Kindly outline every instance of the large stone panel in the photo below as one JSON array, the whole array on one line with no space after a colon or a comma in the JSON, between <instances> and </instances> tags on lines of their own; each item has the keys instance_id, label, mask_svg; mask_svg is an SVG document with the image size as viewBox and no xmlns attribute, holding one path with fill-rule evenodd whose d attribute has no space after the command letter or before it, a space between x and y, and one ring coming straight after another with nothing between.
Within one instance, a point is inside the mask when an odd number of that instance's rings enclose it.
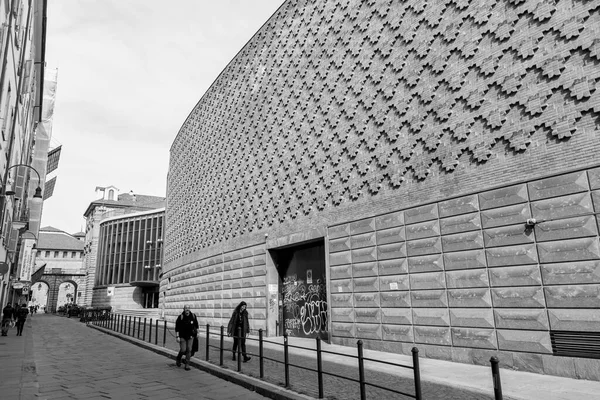
<instances>
[{"instance_id":1,"label":"large stone panel","mask_svg":"<svg viewBox=\"0 0 600 400\"><path fill-rule=\"evenodd\" d=\"M486 249L486 255L488 266L492 267L525 264L536 264L538 261L538 256L535 245L531 244L523 244L525 245L510 246Z\"/></svg>"},{"instance_id":2,"label":"large stone panel","mask_svg":"<svg viewBox=\"0 0 600 400\"><path fill-rule=\"evenodd\" d=\"M394 325L383 324L382 327L383 335L383 339L393 341L407 342L411 343L414 342L413 328L412 326Z\"/></svg>"},{"instance_id":3,"label":"large stone panel","mask_svg":"<svg viewBox=\"0 0 600 400\"><path fill-rule=\"evenodd\" d=\"M506 350L541 353L552 353L552 349L549 332L545 331L510 330L497 329L498 344L500 350Z\"/></svg>"},{"instance_id":4,"label":"large stone panel","mask_svg":"<svg viewBox=\"0 0 600 400\"><path fill-rule=\"evenodd\" d=\"M414 326L414 337L415 343L420 343L441 345L450 346L451 344L451 339L450 328L446 327L438 327L418 326Z\"/></svg>"},{"instance_id":5,"label":"large stone panel","mask_svg":"<svg viewBox=\"0 0 600 400\"><path fill-rule=\"evenodd\" d=\"M540 266L544 285L580 284L593 283L600 283L600 260L593 260L591 261L574 262L551 264L544 264Z\"/></svg>"},{"instance_id":6,"label":"large stone panel","mask_svg":"<svg viewBox=\"0 0 600 400\"><path fill-rule=\"evenodd\" d=\"M405 219L405 224L411 224L419 222L437 219L439 215L438 212L437 204L433 204L425 205L407 210L406 209L404 213Z\"/></svg>"},{"instance_id":7,"label":"large stone panel","mask_svg":"<svg viewBox=\"0 0 600 400\"><path fill-rule=\"evenodd\" d=\"M367 218L367 219L351 222L349 227L351 235L357 235L362 233L371 232L375 230L375 218Z\"/></svg>"},{"instance_id":8,"label":"large stone panel","mask_svg":"<svg viewBox=\"0 0 600 400\"><path fill-rule=\"evenodd\" d=\"M360 263L352 265L352 275L355 277L361 277L378 276L378 266L376 262L368 262L366 263Z\"/></svg>"},{"instance_id":9,"label":"large stone panel","mask_svg":"<svg viewBox=\"0 0 600 400\"><path fill-rule=\"evenodd\" d=\"M497 349L497 340L495 331L492 329L460 328L452 328L451 331L453 346L461 347L495 349Z\"/></svg>"},{"instance_id":10,"label":"large stone panel","mask_svg":"<svg viewBox=\"0 0 600 400\"><path fill-rule=\"evenodd\" d=\"M380 308L356 308L354 311L355 318L355 322L360 323L380 323L381 321Z\"/></svg>"},{"instance_id":11,"label":"large stone panel","mask_svg":"<svg viewBox=\"0 0 600 400\"><path fill-rule=\"evenodd\" d=\"M346 337L355 338L355 328L353 323L331 322L332 335L336 337Z\"/></svg>"},{"instance_id":12,"label":"large stone panel","mask_svg":"<svg viewBox=\"0 0 600 400\"><path fill-rule=\"evenodd\" d=\"M331 317L333 322L354 322L354 309L350 308L337 308L337 307L331 309Z\"/></svg>"},{"instance_id":13,"label":"large stone panel","mask_svg":"<svg viewBox=\"0 0 600 400\"><path fill-rule=\"evenodd\" d=\"M394 291L392 292L381 292L380 295L381 303L381 307L411 307L411 299L410 292L406 291Z\"/></svg>"},{"instance_id":14,"label":"large stone panel","mask_svg":"<svg viewBox=\"0 0 600 400\"><path fill-rule=\"evenodd\" d=\"M331 266L350 264L352 261L351 256L351 252L349 251L341 251L343 252L331 253L330 252L329 258L329 262Z\"/></svg>"},{"instance_id":15,"label":"large stone panel","mask_svg":"<svg viewBox=\"0 0 600 400\"><path fill-rule=\"evenodd\" d=\"M440 230L443 235L464 232L481 229L481 220L480 216L478 212L462 215L440 219L439 223L440 227Z\"/></svg>"},{"instance_id":16,"label":"large stone panel","mask_svg":"<svg viewBox=\"0 0 600 400\"><path fill-rule=\"evenodd\" d=\"M417 240L413 240L406 242L407 255L410 257L412 256L416 256L432 254L441 253L442 251L442 246L441 242L440 237L433 237L429 238Z\"/></svg>"},{"instance_id":17,"label":"large stone panel","mask_svg":"<svg viewBox=\"0 0 600 400\"><path fill-rule=\"evenodd\" d=\"M507 288L496 288L492 289L492 298L494 307L509 308L541 308L545 307L545 303L544 294L541 287L509 287Z\"/></svg>"},{"instance_id":18,"label":"large stone panel","mask_svg":"<svg viewBox=\"0 0 600 400\"><path fill-rule=\"evenodd\" d=\"M495 309L494 312L495 316L496 326L499 329L512 329L535 330L549 330L549 325L547 311L544 309Z\"/></svg>"},{"instance_id":19,"label":"large stone panel","mask_svg":"<svg viewBox=\"0 0 600 400\"><path fill-rule=\"evenodd\" d=\"M380 306L380 293L354 293L354 304L356 308L365 307L367 308L378 307Z\"/></svg>"},{"instance_id":20,"label":"large stone panel","mask_svg":"<svg viewBox=\"0 0 600 400\"><path fill-rule=\"evenodd\" d=\"M355 323L356 338L361 339L369 339L380 340L382 339L381 326L380 324L373 324Z\"/></svg>"},{"instance_id":21,"label":"large stone panel","mask_svg":"<svg viewBox=\"0 0 600 400\"><path fill-rule=\"evenodd\" d=\"M591 189L600 189L600 167L599 167L588 170L588 177Z\"/></svg>"},{"instance_id":22,"label":"large stone panel","mask_svg":"<svg viewBox=\"0 0 600 400\"><path fill-rule=\"evenodd\" d=\"M400 242L406 240L405 230L404 226L403 226L382 230L377 231L376 235L376 239L377 245L380 245Z\"/></svg>"},{"instance_id":23,"label":"large stone panel","mask_svg":"<svg viewBox=\"0 0 600 400\"><path fill-rule=\"evenodd\" d=\"M354 288L354 292L374 292L379 291L379 281L378 277L369 277L365 278L353 278Z\"/></svg>"},{"instance_id":24,"label":"large stone panel","mask_svg":"<svg viewBox=\"0 0 600 400\"><path fill-rule=\"evenodd\" d=\"M410 288L409 283L409 275L388 275L384 276L379 276L379 289L381 292L390 291L403 290L407 290Z\"/></svg>"},{"instance_id":25,"label":"large stone panel","mask_svg":"<svg viewBox=\"0 0 600 400\"><path fill-rule=\"evenodd\" d=\"M448 307L448 302L445 290L423 290L421 291L411 291L410 294L411 299L411 303L413 307Z\"/></svg>"},{"instance_id":26,"label":"large stone panel","mask_svg":"<svg viewBox=\"0 0 600 400\"><path fill-rule=\"evenodd\" d=\"M550 329L562 331L575 331L600 332L600 312L596 309L549 309L548 312L550 323Z\"/></svg>"},{"instance_id":27,"label":"large stone panel","mask_svg":"<svg viewBox=\"0 0 600 400\"><path fill-rule=\"evenodd\" d=\"M379 275L387 275L404 274L408 273L408 262L406 258L400 258L398 259L393 259L381 261L378 262L378 269Z\"/></svg>"},{"instance_id":28,"label":"large stone panel","mask_svg":"<svg viewBox=\"0 0 600 400\"><path fill-rule=\"evenodd\" d=\"M502 267L490 269L489 274L492 286L500 287L501 286L507 287L514 286L530 286L541 285L541 275L537 265L527 265L521 266Z\"/></svg>"},{"instance_id":29,"label":"large stone panel","mask_svg":"<svg viewBox=\"0 0 600 400\"><path fill-rule=\"evenodd\" d=\"M377 247L373 246L373 247L362 248L358 249L353 249L351 252L352 262L355 263L369 262L377 260Z\"/></svg>"},{"instance_id":30,"label":"large stone panel","mask_svg":"<svg viewBox=\"0 0 600 400\"><path fill-rule=\"evenodd\" d=\"M400 243L396 243L385 245L381 245L377 246L377 259L381 261L382 260L396 259L399 258L406 257L406 245L405 241Z\"/></svg>"},{"instance_id":31,"label":"large stone panel","mask_svg":"<svg viewBox=\"0 0 600 400\"><path fill-rule=\"evenodd\" d=\"M587 179L587 175L585 171L580 171L576 172L543 179L529 183L528 185L529 191L529 196L531 200L543 199L553 197L580 192L588 190L589 184Z\"/></svg>"},{"instance_id":32,"label":"large stone panel","mask_svg":"<svg viewBox=\"0 0 600 400\"><path fill-rule=\"evenodd\" d=\"M445 280L444 272L433 272L429 273L410 274L410 286L412 290L425 289L438 289L446 287Z\"/></svg>"},{"instance_id":33,"label":"large stone panel","mask_svg":"<svg viewBox=\"0 0 600 400\"><path fill-rule=\"evenodd\" d=\"M598 234L596 219L593 215L563 219L545 222L535 225L535 234L537 242L538 241L563 240L590 236L597 236Z\"/></svg>"},{"instance_id":34,"label":"large stone panel","mask_svg":"<svg viewBox=\"0 0 600 400\"><path fill-rule=\"evenodd\" d=\"M362 234L354 235L350 237L351 247L353 249L357 249L367 247L372 247L376 245L376 236L375 232L369 232Z\"/></svg>"},{"instance_id":35,"label":"large stone panel","mask_svg":"<svg viewBox=\"0 0 600 400\"><path fill-rule=\"evenodd\" d=\"M526 229L525 224L520 224L518 225L506 226L494 228L489 228L484 230L484 242L486 247L492 247L514 245L530 243L534 243L534 236L532 230Z\"/></svg>"},{"instance_id":36,"label":"large stone panel","mask_svg":"<svg viewBox=\"0 0 600 400\"><path fill-rule=\"evenodd\" d=\"M444 308L433 308L429 309L425 308L413 308L413 323L416 325L446 326L449 326L450 320L448 309Z\"/></svg>"},{"instance_id":37,"label":"large stone panel","mask_svg":"<svg viewBox=\"0 0 600 400\"><path fill-rule=\"evenodd\" d=\"M527 187L524 183L517 185L493 190L479 194L479 199L480 209L484 210L492 208L503 207L515 204L527 202L528 198Z\"/></svg>"},{"instance_id":38,"label":"large stone panel","mask_svg":"<svg viewBox=\"0 0 600 400\"><path fill-rule=\"evenodd\" d=\"M546 298L547 308L600 308L600 285L596 284L591 285L570 285L545 287L544 290Z\"/></svg>"},{"instance_id":39,"label":"large stone panel","mask_svg":"<svg viewBox=\"0 0 600 400\"><path fill-rule=\"evenodd\" d=\"M486 267L486 258L484 250L475 250L473 251L464 251L444 254L443 257L445 268L447 270L469 269L473 269Z\"/></svg>"},{"instance_id":40,"label":"large stone panel","mask_svg":"<svg viewBox=\"0 0 600 400\"><path fill-rule=\"evenodd\" d=\"M436 236L440 235L440 230L438 220L433 220L419 223L411 225L406 225L406 238L409 240L420 239L428 237Z\"/></svg>"},{"instance_id":41,"label":"large stone panel","mask_svg":"<svg viewBox=\"0 0 600 400\"><path fill-rule=\"evenodd\" d=\"M486 288L473 288L469 289L449 289L447 294L450 307L455 308L460 308L477 307L481 308L486 307L491 307L490 289Z\"/></svg>"},{"instance_id":42,"label":"large stone panel","mask_svg":"<svg viewBox=\"0 0 600 400\"><path fill-rule=\"evenodd\" d=\"M332 280L341 279L351 278L352 276L352 265L342 265L340 266L334 266L330 267L330 276Z\"/></svg>"},{"instance_id":43,"label":"large stone panel","mask_svg":"<svg viewBox=\"0 0 600 400\"><path fill-rule=\"evenodd\" d=\"M492 209L481 212L481 220L484 228L489 228L507 225L512 225L526 222L528 218L531 218L531 214L530 207L528 203L518 204L510 206Z\"/></svg>"},{"instance_id":44,"label":"large stone panel","mask_svg":"<svg viewBox=\"0 0 600 400\"><path fill-rule=\"evenodd\" d=\"M443 259L441 254L432 255L409 257L408 260L409 272L412 273L425 272L436 271L440 271L444 269Z\"/></svg>"},{"instance_id":45,"label":"large stone panel","mask_svg":"<svg viewBox=\"0 0 600 400\"><path fill-rule=\"evenodd\" d=\"M450 308L449 310L451 325L457 327L469 327L490 328L494 328L494 321L493 310L490 308L486 309L474 308Z\"/></svg>"},{"instance_id":46,"label":"large stone panel","mask_svg":"<svg viewBox=\"0 0 600 400\"><path fill-rule=\"evenodd\" d=\"M454 199L443 201L438 204L439 214L440 218L454 216L454 215L465 214L470 212L477 211L479 208L478 198L477 195L470 195Z\"/></svg>"},{"instance_id":47,"label":"large stone panel","mask_svg":"<svg viewBox=\"0 0 600 400\"><path fill-rule=\"evenodd\" d=\"M338 307L340 308L349 307L353 307L353 295L350 293L331 293L330 297L331 301L331 307L334 308Z\"/></svg>"},{"instance_id":48,"label":"large stone panel","mask_svg":"<svg viewBox=\"0 0 600 400\"><path fill-rule=\"evenodd\" d=\"M398 227L399 226L404 225L404 211L398 211L393 213L383 215L375 218L375 224L377 231L382 230L390 228Z\"/></svg>"},{"instance_id":49,"label":"large stone panel","mask_svg":"<svg viewBox=\"0 0 600 400\"><path fill-rule=\"evenodd\" d=\"M600 259L600 250L598 244L598 238L585 238L581 239L576 239L553 242L539 243L537 246L541 263L547 263L571 261L578 261Z\"/></svg>"},{"instance_id":50,"label":"large stone panel","mask_svg":"<svg viewBox=\"0 0 600 400\"><path fill-rule=\"evenodd\" d=\"M349 236L350 232L350 229L349 224L343 224L341 225L340 225L328 227L328 231L327 229L329 240L333 239Z\"/></svg>"},{"instance_id":51,"label":"large stone panel","mask_svg":"<svg viewBox=\"0 0 600 400\"><path fill-rule=\"evenodd\" d=\"M594 213L591 198L589 193L580 193L572 195L532 202L531 205L533 217L540 221L557 219Z\"/></svg>"},{"instance_id":52,"label":"large stone panel","mask_svg":"<svg viewBox=\"0 0 600 400\"><path fill-rule=\"evenodd\" d=\"M487 269L480 269L451 271L446 272L446 280L448 288L467 288L488 287L489 285L488 274Z\"/></svg>"},{"instance_id":53,"label":"large stone panel","mask_svg":"<svg viewBox=\"0 0 600 400\"><path fill-rule=\"evenodd\" d=\"M444 252L463 251L468 250L482 248L484 244L483 236L481 231L473 231L469 232L447 235L442 236L442 240L443 248Z\"/></svg>"},{"instance_id":54,"label":"large stone panel","mask_svg":"<svg viewBox=\"0 0 600 400\"><path fill-rule=\"evenodd\" d=\"M352 279L339 279L337 280L333 280L331 281L330 292L333 293L337 293L352 292L353 284Z\"/></svg>"},{"instance_id":55,"label":"large stone panel","mask_svg":"<svg viewBox=\"0 0 600 400\"><path fill-rule=\"evenodd\" d=\"M412 310L409 308L381 308L381 322L384 324L395 324L408 325L412 324ZM382 302L383 305L383 299Z\"/></svg>"}]
</instances>

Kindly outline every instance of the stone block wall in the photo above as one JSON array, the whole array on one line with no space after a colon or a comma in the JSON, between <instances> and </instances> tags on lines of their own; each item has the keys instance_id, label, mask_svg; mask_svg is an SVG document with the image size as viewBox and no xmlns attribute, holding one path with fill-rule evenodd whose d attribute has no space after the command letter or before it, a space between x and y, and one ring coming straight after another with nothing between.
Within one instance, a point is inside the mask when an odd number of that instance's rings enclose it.
<instances>
[{"instance_id":1,"label":"stone block wall","mask_svg":"<svg viewBox=\"0 0 600 400\"><path fill-rule=\"evenodd\" d=\"M120 308L134 309L143 308L142 304L143 300L142 289L139 287L135 287L128 284L118 284L113 286L115 287L113 296L107 296L107 286L100 286L94 287L92 301L92 305L95 307L105 307L109 306L113 308L113 311Z\"/></svg>"},{"instance_id":2,"label":"stone block wall","mask_svg":"<svg viewBox=\"0 0 600 400\"><path fill-rule=\"evenodd\" d=\"M600 221L596 210L600 209L600 167L512 185L330 227L328 231L332 330L333 341L353 345L352 339L368 339L368 346L385 349L385 342L400 342L397 348L407 353L413 345L434 356L469 362L485 361L486 350L503 353L503 365L521 369L576 377L593 376L583 365L600 365L600 361L574 358L553 357L550 331L600 332L600 250L598 232Z\"/></svg>"}]
</instances>

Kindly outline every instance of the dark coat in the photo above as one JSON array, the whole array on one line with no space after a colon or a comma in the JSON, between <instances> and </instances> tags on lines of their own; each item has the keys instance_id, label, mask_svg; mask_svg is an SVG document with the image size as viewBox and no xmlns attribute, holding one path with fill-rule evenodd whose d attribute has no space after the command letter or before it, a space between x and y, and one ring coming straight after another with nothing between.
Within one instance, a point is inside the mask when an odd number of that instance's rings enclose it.
<instances>
[{"instance_id":1,"label":"dark coat","mask_svg":"<svg viewBox=\"0 0 600 400\"><path fill-rule=\"evenodd\" d=\"M28 313L29 315L29 311L27 307L26 306L18 309L16 312L17 319L21 321L25 321L27 318Z\"/></svg>"},{"instance_id":2,"label":"dark coat","mask_svg":"<svg viewBox=\"0 0 600 400\"><path fill-rule=\"evenodd\" d=\"M248 318L248 313L245 309L242 313L240 310L242 305L246 304L245 302L241 302L235 309L230 319L227 329L228 335L233 336L237 334L238 327L241 327L242 335L245 337L250 331L249 323Z\"/></svg>"},{"instance_id":3,"label":"dark coat","mask_svg":"<svg viewBox=\"0 0 600 400\"><path fill-rule=\"evenodd\" d=\"M11 307L9 303L3 310L3 319L12 319L14 314L15 314L15 311L12 306Z\"/></svg>"},{"instance_id":4,"label":"dark coat","mask_svg":"<svg viewBox=\"0 0 600 400\"><path fill-rule=\"evenodd\" d=\"M195 315L191 312L187 317L184 312L178 316L175 326L175 330L179 337L186 340L193 336L193 331L194 329L198 330L199 326Z\"/></svg>"}]
</instances>

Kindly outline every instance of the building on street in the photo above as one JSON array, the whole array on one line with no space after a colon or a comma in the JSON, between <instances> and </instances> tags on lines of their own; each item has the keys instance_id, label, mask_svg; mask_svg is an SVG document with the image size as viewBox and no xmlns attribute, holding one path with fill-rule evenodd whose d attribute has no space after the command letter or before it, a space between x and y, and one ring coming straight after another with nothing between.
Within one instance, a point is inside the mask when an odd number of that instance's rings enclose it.
<instances>
[{"instance_id":1,"label":"building on street","mask_svg":"<svg viewBox=\"0 0 600 400\"><path fill-rule=\"evenodd\" d=\"M571 377L589 376L600 367L600 347L592 344L600 331L600 246L599 242L600 176L600 40L600 1L429 1L287 0L227 65L185 120L172 145L167 189L164 274L161 281L167 319L173 321L188 302L204 324L225 325L239 301L247 301L252 330L263 329L270 336L320 337L334 343L354 346L360 338L368 348L406 354L416 345L423 356L465 363L485 363L496 354L504 367Z\"/></svg>"}]
</instances>

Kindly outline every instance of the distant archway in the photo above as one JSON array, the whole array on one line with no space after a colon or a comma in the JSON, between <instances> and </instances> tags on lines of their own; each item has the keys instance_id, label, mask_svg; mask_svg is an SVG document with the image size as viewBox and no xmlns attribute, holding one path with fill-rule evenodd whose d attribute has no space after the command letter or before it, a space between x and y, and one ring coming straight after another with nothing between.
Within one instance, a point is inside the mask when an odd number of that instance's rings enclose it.
<instances>
[{"instance_id":1,"label":"distant archway","mask_svg":"<svg viewBox=\"0 0 600 400\"><path fill-rule=\"evenodd\" d=\"M76 297L76 292L77 286L74 282L70 281L64 281L59 286L57 300L57 305L56 303L57 308L63 306L70 304L75 304L76 300L75 295Z\"/></svg>"},{"instance_id":2,"label":"distant archway","mask_svg":"<svg viewBox=\"0 0 600 400\"><path fill-rule=\"evenodd\" d=\"M48 299L49 287L48 283L44 282L45 281L41 281L36 283L32 286L31 295L32 295L31 300L33 306L39 306L39 311L45 311L48 303Z\"/></svg>"}]
</instances>

